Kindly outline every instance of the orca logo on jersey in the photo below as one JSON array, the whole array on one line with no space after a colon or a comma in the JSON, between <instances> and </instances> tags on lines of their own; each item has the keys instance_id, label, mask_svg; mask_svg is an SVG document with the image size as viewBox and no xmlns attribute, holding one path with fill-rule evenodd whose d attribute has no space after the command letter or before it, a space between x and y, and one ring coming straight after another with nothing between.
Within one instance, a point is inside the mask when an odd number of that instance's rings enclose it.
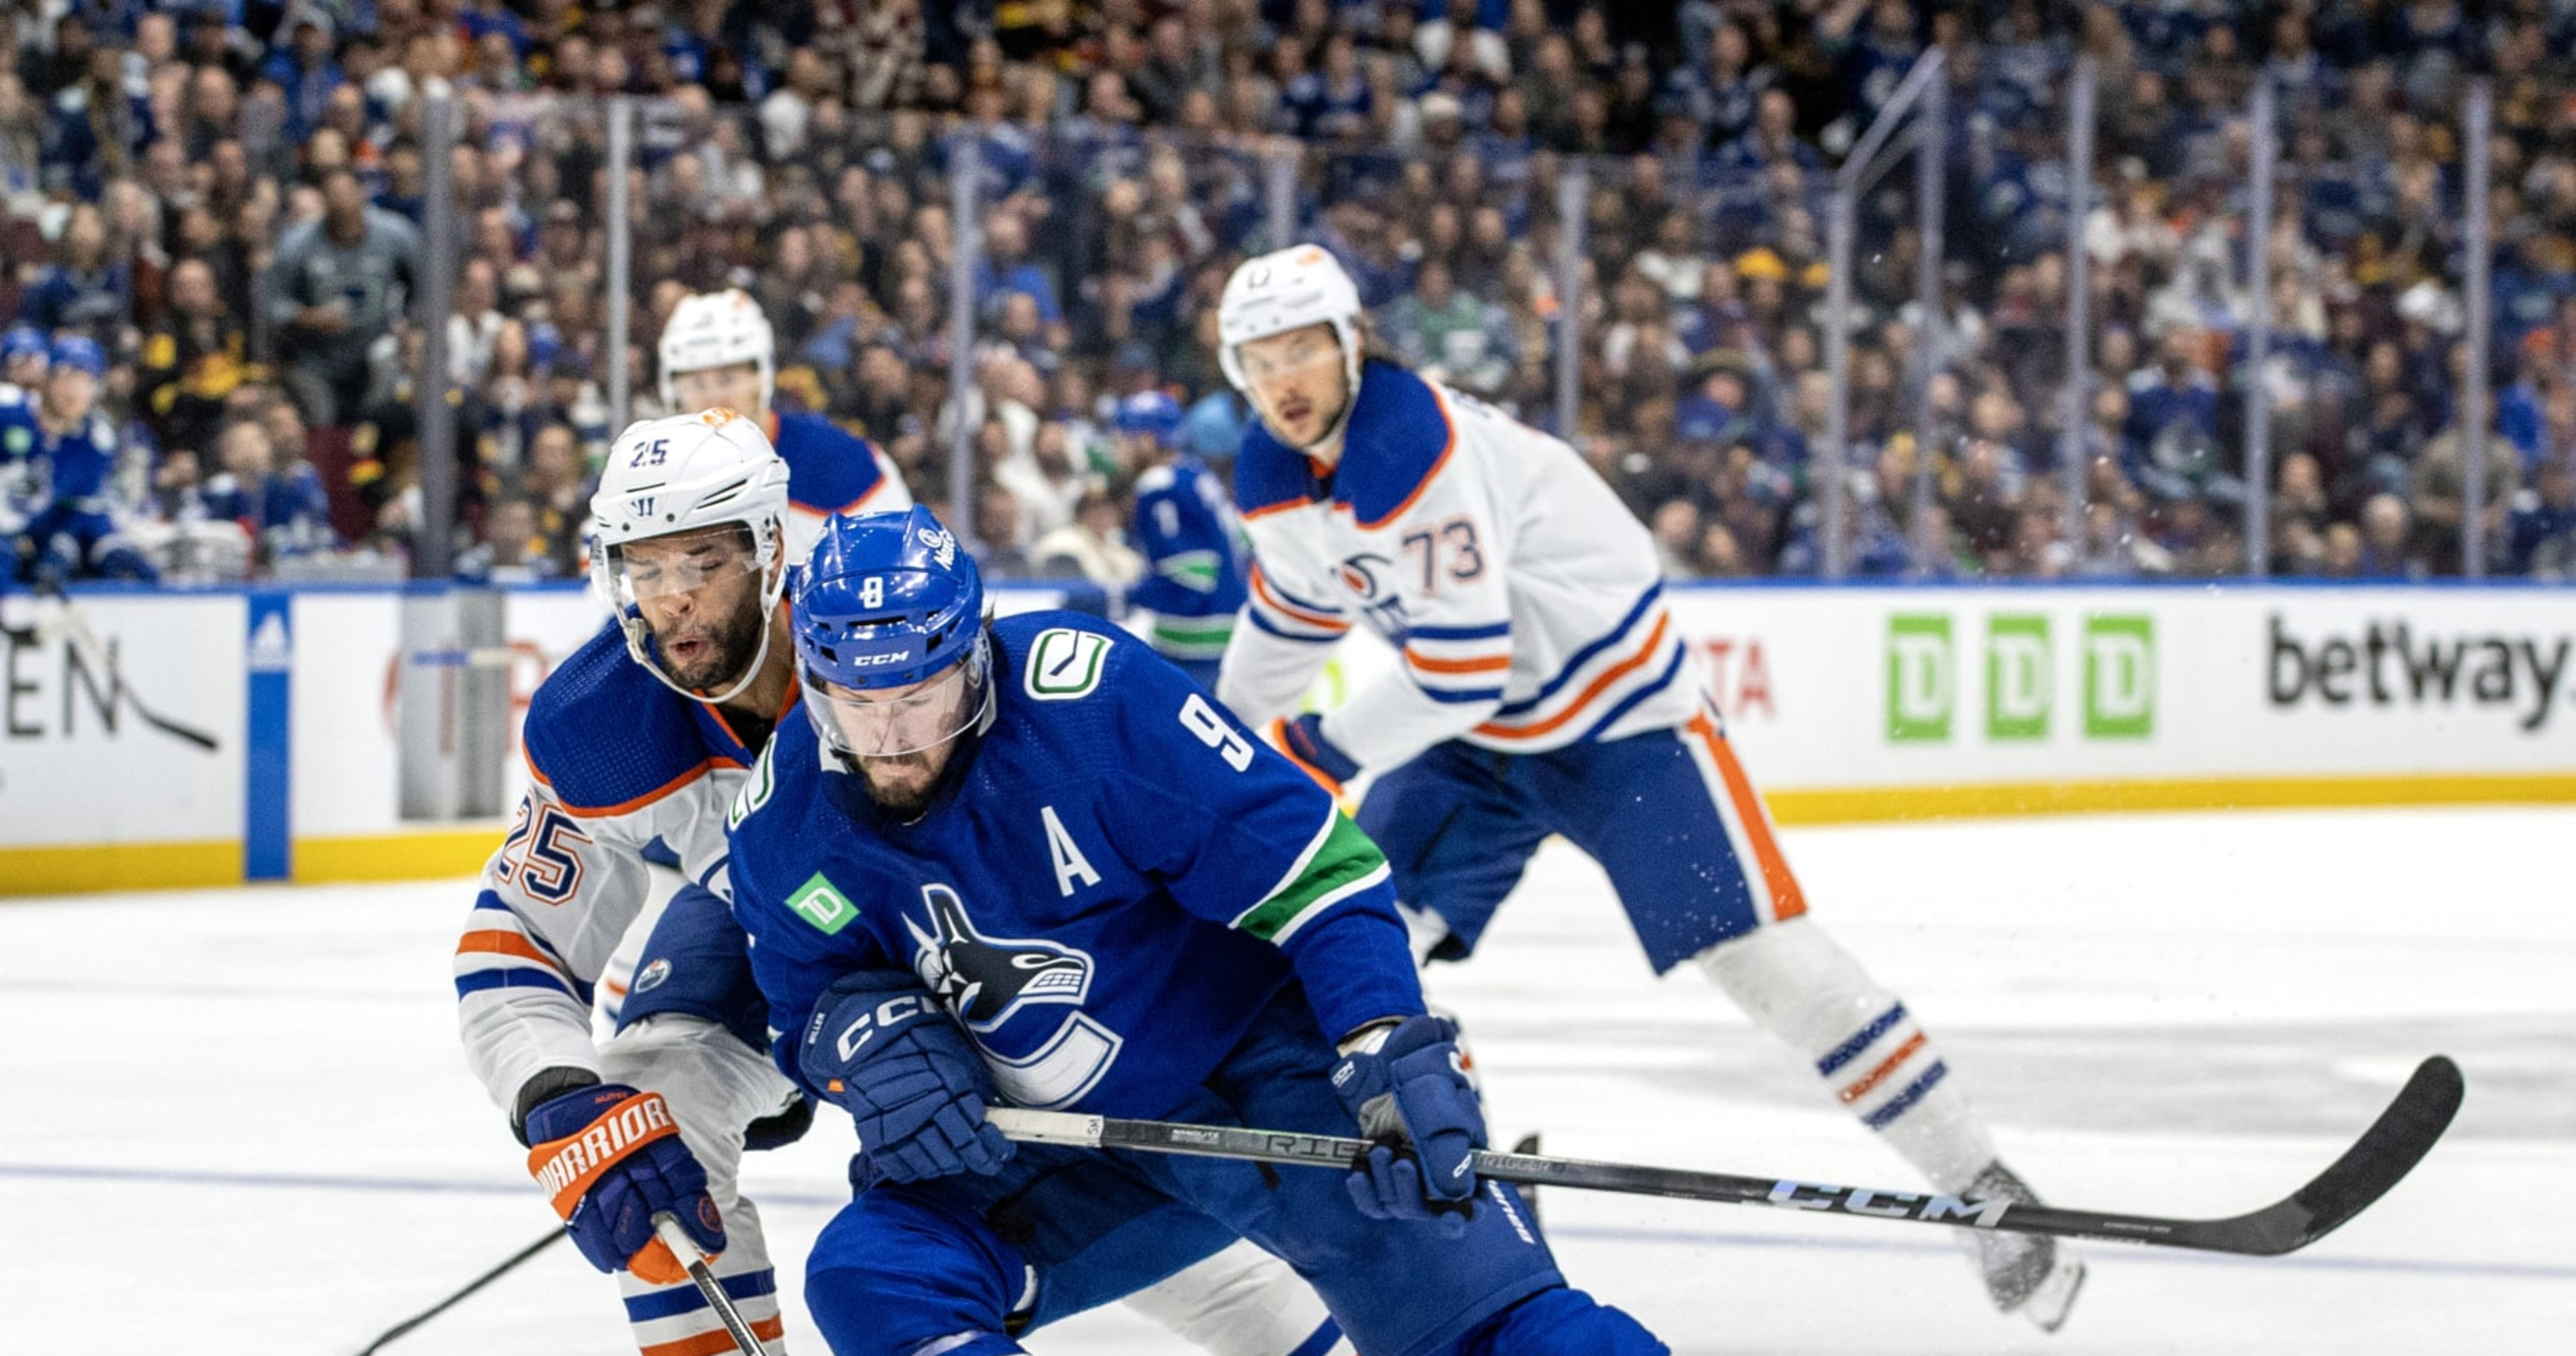
<instances>
[{"instance_id":1,"label":"orca logo on jersey","mask_svg":"<svg viewBox=\"0 0 2576 1356\"><path fill-rule=\"evenodd\" d=\"M1081 1004L1087 995L1094 963L1086 953L1042 940L987 938L976 932L953 888L933 883L922 888L934 928L926 932L907 917L904 924L920 948L914 967L923 981L972 1031L996 1031L1019 1009L1031 1003Z\"/></svg>"},{"instance_id":2,"label":"orca logo on jersey","mask_svg":"<svg viewBox=\"0 0 2576 1356\"><path fill-rule=\"evenodd\" d=\"M1046 1111L1070 1106L1098 1083L1118 1057L1124 1038L1078 1008L1089 994L1095 964L1088 953L1045 940L988 937L976 931L953 887L930 883L921 890L932 921L927 930L907 916L904 925L918 947L913 966L923 983L969 1031L1001 1091L1018 1105ZM1031 1048L1028 1023L1005 1036L1001 1028L1034 1005L1062 1005L1076 1008Z\"/></svg>"}]
</instances>

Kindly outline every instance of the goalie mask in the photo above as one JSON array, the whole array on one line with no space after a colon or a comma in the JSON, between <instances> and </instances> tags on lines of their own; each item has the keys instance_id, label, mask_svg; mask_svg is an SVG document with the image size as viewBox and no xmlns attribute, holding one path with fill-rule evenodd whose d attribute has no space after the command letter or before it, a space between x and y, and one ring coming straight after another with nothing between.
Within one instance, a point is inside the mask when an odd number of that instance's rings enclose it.
<instances>
[{"instance_id":1,"label":"goalie mask","mask_svg":"<svg viewBox=\"0 0 2576 1356\"><path fill-rule=\"evenodd\" d=\"M936 750L979 724L991 709L990 652L983 625L983 593L976 563L926 508L834 518L827 521L794 593L793 628L807 713L823 743L846 758L893 757Z\"/></svg>"},{"instance_id":2,"label":"goalie mask","mask_svg":"<svg viewBox=\"0 0 2576 1356\"><path fill-rule=\"evenodd\" d=\"M756 422L727 409L711 409L632 424L615 442L592 501L592 585L612 607L631 656L666 685L697 700L721 703L739 694L759 674L767 655L771 618L785 586L784 519L788 505L788 469ZM758 601L756 616L725 608L726 586L745 582Z\"/></svg>"}]
</instances>

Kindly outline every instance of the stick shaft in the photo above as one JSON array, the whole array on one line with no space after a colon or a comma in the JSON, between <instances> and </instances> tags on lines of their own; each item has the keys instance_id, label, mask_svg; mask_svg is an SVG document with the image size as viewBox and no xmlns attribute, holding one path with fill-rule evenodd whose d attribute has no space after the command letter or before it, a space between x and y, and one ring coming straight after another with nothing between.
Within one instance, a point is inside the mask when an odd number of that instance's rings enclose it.
<instances>
[{"instance_id":1,"label":"stick shaft","mask_svg":"<svg viewBox=\"0 0 2576 1356\"><path fill-rule=\"evenodd\" d=\"M559 1227L549 1231L433 1306L387 1330L359 1352L357 1356L369 1356L444 1312L567 1234Z\"/></svg>"},{"instance_id":2,"label":"stick shaft","mask_svg":"<svg viewBox=\"0 0 2576 1356\"><path fill-rule=\"evenodd\" d=\"M690 1277L735 1344L741 1356L766 1356L765 1348L724 1290L696 1245L668 1212L653 1216L657 1236L685 1267Z\"/></svg>"},{"instance_id":3,"label":"stick shaft","mask_svg":"<svg viewBox=\"0 0 2576 1356\"><path fill-rule=\"evenodd\" d=\"M2438 1055L2425 1060L2380 1118L2322 1174L2289 1197L2251 1213L2222 1219L2184 1219L1831 1184L1480 1150L1473 1157L1478 1174L1520 1184L1592 1189L1943 1225L2255 1255L2276 1255L2296 1250L2338 1227L2393 1187L2431 1148L2454 1116L2462 1096L2462 1077L2452 1061ZM1368 1141L1340 1136L1129 1119L992 1107L987 1116L1013 1141L1191 1155L1350 1170L1372 1146Z\"/></svg>"}]
</instances>

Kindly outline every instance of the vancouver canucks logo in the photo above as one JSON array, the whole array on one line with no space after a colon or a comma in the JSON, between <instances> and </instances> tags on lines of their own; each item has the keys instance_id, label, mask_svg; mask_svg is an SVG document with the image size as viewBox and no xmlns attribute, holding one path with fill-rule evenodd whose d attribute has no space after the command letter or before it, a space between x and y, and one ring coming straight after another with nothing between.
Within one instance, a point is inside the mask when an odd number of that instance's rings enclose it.
<instances>
[{"instance_id":1,"label":"vancouver canucks logo","mask_svg":"<svg viewBox=\"0 0 2576 1356\"><path fill-rule=\"evenodd\" d=\"M1041 940L987 938L976 932L953 888L935 883L922 887L933 929L926 931L907 917L905 925L919 948L914 965L923 981L959 1019L976 1032L994 1032L1025 1005L1041 1003L1081 1004L1089 991L1093 962L1085 953Z\"/></svg>"}]
</instances>

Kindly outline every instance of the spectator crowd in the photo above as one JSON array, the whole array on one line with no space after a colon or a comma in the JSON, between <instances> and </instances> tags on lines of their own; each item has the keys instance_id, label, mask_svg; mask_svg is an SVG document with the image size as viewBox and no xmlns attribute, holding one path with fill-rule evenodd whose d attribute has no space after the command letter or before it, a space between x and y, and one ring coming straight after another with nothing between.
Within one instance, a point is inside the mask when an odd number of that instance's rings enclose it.
<instances>
[{"instance_id":1,"label":"spectator crowd","mask_svg":"<svg viewBox=\"0 0 2576 1356\"><path fill-rule=\"evenodd\" d=\"M1360 282L1377 349L1570 439L1649 525L1676 577L1814 574L1824 566L1822 478L1842 468L1853 572L1872 576L2113 578L2244 574L2251 422L2268 421L2268 570L2281 575L2394 579L2458 573L2469 533L2495 573L2570 578L2576 545L2576 0L2120 0L1910 4L1902 0L962 0L640 0L0 0L0 318L0 529L17 534L16 577L38 572L60 475L15 428L67 426L70 390L107 426L108 475L82 492L165 578L401 567L421 527L422 284L433 253L456 260L441 336L460 468L460 567L501 579L577 575L588 482L614 428L612 369L628 374L630 416L655 414L654 339L682 296L740 286L776 327L778 406L820 411L885 447L923 501L969 522L1005 574L1131 569L1118 511L1145 454L1112 415L1143 392L1176 397L1183 449L1221 462L1250 418L1213 353L1215 298L1234 263L1291 235L1332 249ZM1912 174L1888 174L1860 200L1849 308L1827 307L1826 206L1834 168L1929 45L1948 53L1939 324L1921 323ZM2471 75L2493 77L2491 386L2481 510L2468 504L2465 99ZM2279 181L2268 238L2251 239L2249 90L2266 74L2276 90ZM2099 71L2095 175L2082 197L2065 171L2069 78L2079 54ZM2088 371L2067 369L2071 231L2088 263ZM611 220L612 95L637 96L622 224ZM423 110L444 95L461 113L435 211ZM1832 327L1850 339L1847 445L1827 444ZM608 240L626 232L633 284L625 333L609 331ZM972 453L974 503L948 502L956 444ZM76 549L45 567L75 577L115 572ZM1557 369L1569 341L1577 379L1562 405Z\"/></svg>"}]
</instances>

